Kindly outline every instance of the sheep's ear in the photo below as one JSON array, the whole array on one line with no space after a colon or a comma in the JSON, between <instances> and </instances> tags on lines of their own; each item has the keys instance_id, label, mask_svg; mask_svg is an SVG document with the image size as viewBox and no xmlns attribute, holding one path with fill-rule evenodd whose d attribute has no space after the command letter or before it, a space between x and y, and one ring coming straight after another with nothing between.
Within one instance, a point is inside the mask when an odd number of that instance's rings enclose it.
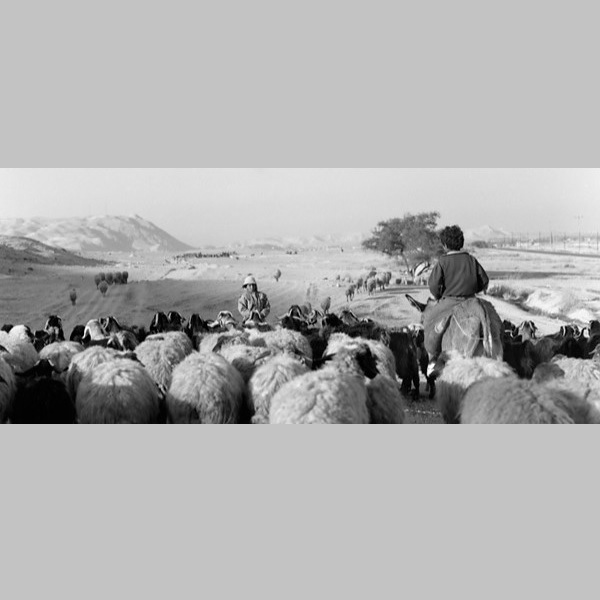
<instances>
[{"instance_id":1,"label":"sheep's ear","mask_svg":"<svg viewBox=\"0 0 600 600\"><path fill-rule=\"evenodd\" d=\"M415 308L422 313L425 311L427 305L422 303L418 301L410 295L409 294L405 294L405 296L411 305Z\"/></svg>"}]
</instances>

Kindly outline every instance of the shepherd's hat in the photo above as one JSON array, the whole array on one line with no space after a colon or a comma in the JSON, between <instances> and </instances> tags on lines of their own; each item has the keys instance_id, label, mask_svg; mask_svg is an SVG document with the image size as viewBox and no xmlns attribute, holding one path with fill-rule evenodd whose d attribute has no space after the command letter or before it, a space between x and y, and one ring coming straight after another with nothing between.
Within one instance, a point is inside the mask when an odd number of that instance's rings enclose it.
<instances>
[{"instance_id":1,"label":"shepherd's hat","mask_svg":"<svg viewBox=\"0 0 600 600\"><path fill-rule=\"evenodd\" d=\"M248 285L252 284L257 285L256 279L252 276L249 276L244 280L243 287L244 288Z\"/></svg>"}]
</instances>

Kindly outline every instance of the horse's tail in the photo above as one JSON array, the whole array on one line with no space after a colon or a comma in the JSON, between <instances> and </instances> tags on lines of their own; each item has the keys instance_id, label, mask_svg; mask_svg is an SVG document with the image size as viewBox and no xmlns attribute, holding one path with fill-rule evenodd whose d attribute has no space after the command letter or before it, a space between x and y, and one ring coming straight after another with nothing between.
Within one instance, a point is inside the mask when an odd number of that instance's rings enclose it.
<instances>
[{"instance_id":1,"label":"horse's tail","mask_svg":"<svg viewBox=\"0 0 600 600\"><path fill-rule=\"evenodd\" d=\"M502 360L503 356L503 349L501 341L502 337L502 323L499 316L491 303L478 297L477 302L480 312L480 319L482 330L482 334L484 353L485 356Z\"/></svg>"}]
</instances>

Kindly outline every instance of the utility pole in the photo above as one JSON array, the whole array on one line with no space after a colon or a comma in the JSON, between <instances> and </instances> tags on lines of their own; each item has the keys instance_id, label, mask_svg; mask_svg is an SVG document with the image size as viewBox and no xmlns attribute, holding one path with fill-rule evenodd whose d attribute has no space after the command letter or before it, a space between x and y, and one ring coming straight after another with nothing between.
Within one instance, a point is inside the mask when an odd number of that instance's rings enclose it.
<instances>
[{"instance_id":1,"label":"utility pole","mask_svg":"<svg viewBox=\"0 0 600 600\"><path fill-rule=\"evenodd\" d=\"M581 221L584 217L581 215L576 215L575 218L578 222L578 243L579 253L581 253Z\"/></svg>"}]
</instances>

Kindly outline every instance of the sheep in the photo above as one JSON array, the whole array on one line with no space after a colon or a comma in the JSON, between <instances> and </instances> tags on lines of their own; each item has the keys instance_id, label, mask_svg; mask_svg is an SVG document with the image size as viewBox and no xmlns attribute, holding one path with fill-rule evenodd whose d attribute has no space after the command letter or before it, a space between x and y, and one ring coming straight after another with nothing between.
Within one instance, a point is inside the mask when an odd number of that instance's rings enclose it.
<instances>
[{"instance_id":1,"label":"sheep","mask_svg":"<svg viewBox=\"0 0 600 600\"><path fill-rule=\"evenodd\" d=\"M600 365L598 362L585 359L575 358L570 358L562 356L557 356L552 359L551 364L555 365L563 371L565 379L600 387Z\"/></svg>"},{"instance_id":2,"label":"sheep","mask_svg":"<svg viewBox=\"0 0 600 600\"><path fill-rule=\"evenodd\" d=\"M49 376L25 377L18 385L9 413L10 422L16 424L73 424L77 421L75 405L64 383Z\"/></svg>"},{"instance_id":3,"label":"sheep","mask_svg":"<svg viewBox=\"0 0 600 600\"><path fill-rule=\"evenodd\" d=\"M530 379L536 383L544 383L565 377L565 372L557 365L551 362L552 363L542 363L536 366Z\"/></svg>"},{"instance_id":4,"label":"sheep","mask_svg":"<svg viewBox=\"0 0 600 600\"><path fill-rule=\"evenodd\" d=\"M353 301L355 293L356 289L354 284L350 284L347 288L345 292L347 302Z\"/></svg>"},{"instance_id":5,"label":"sheep","mask_svg":"<svg viewBox=\"0 0 600 600\"><path fill-rule=\"evenodd\" d=\"M166 412L157 386L143 366L131 360L110 360L99 365L83 377L77 390L76 399L76 409L79 422L100 424L132 423L153 424L165 422Z\"/></svg>"},{"instance_id":6,"label":"sheep","mask_svg":"<svg viewBox=\"0 0 600 600\"><path fill-rule=\"evenodd\" d=\"M0 346L4 347L7 352L4 356L16 373L22 373L32 368L39 361L39 356L33 344L33 335L29 327L22 325L15 325L8 333L0 332Z\"/></svg>"},{"instance_id":7,"label":"sheep","mask_svg":"<svg viewBox=\"0 0 600 600\"><path fill-rule=\"evenodd\" d=\"M273 424L367 424L369 420L366 389L363 382L354 376L341 374L331 370L312 372L296 378L284 385L272 398L269 416L269 422Z\"/></svg>"},{"instance_id":8,"label":"sheep","mask_svg":"<svg viewBox=\"0 0 600 600\"><path fill-rule=\"evenodd\" d=\"M313 355L311 345L307 338L297 331L281 328L279 328L273 331L263 332L252 330L249 333L249 340L252 345L264 345L275 353L286 353L295 357L311 368L313 363Z\"/></svg>"},{"instance_id":9,"label":"sheep","mask_svg":"<svg viewBox=\"0 0 600 600\"><path fill-rule=\"evenodd\" d=\"M13 369L4 356L0 355L0 423L5 423L8 417L9 410L14 398L16 391L16 381Z\"/></svg>"},{"instance_id":10,"label":"sheep","mask_svg":"<svg viewBox=\"0 0 600 600\"><path fill-rule=\"evenodd\" d=\"M369 422L368 401L367 389L364 380L366 374L373 379L377 374L374 358L367 345L363 345L361 349L342 348L336 355L328 357L330 364L318 371L313 371L295 378L282 386L272 398L269 416L270 424L365 424Z\"/></svg>"},{"instance_id":11,"label":"sheep","mask_svg":"<svg viewBox=\"0 0 600 600\"><path fill-rule=\"evenodd\" d=\"M118 353L114 350L98 346L93 346L72 356L67 373L66 378L67 388L72 398L75 399L79 385L84 376L93 371L96 367L105 362L115 359Z\"/></svg>"},{"instance_id":12,"label":"sheep","mask_svg":"<svg viewBox=\"0 0 600 600\"><path fill-rule=\"evenodd\" d=\"M122 330L111 334L107 343L107 346L117 350L128 351L134 351L139 343L138 339L132 331Z\"/></svg>"},{"instance_id":13,"label":"sheep","mask_svg":"<svg viewBox=\"0 0 600 600\"><path fill-rule=\"evenodd\" d=\"M418 352L416 343L412 333L406 329L390 331L390 338L389 347L394 357L395 373L402 382L402 394L409 394L411 390L411 384L413 387L413 398L418 400L420 383L419 373ZM430 393L434 389L430 384Z\"/></svg>"},{"instance_id":14,"label":"sheep","mask_svg":"<svg viewBox=\"0 0 600 600\"><path fill-rule=\"evenodd\" d=\"M169 418L172 423L187 423L216 424L249 422L251 415L247 401L245 384L239 372L223 357L214 353L201 354L195 352L175 367L167 400Z\"/></svg>"},{"instance_id":15,"label":"sheep","mask_svg":"<svg viewBox=\"0 0 600 600\"><path fill-rule=\"evenodd\" d=\"M328 296L321 303L321 308L325 316L328 314L331 306L331 298L332 297Z\"/></svg>"},{"instance_id":16,"label":"sheep","mask_svg":"<svg viewBox=\"0 0 600 600\"><path fill-rule=\"evenodd\" d=\"M191 341L185 333L181 331L170 331L157 334L148 335L144 341L166 341L174 347L177 352L186 356L193 351L193 346Z\"/></svg>"},{"instance_id":17,"label":"sheep","mask_svg":"<svg viewBox=\"0 0 600 600\"><path fill-rule=\"evenodd\" d=\"M201 353L207 353L218 352L223 348L227 346L240 344L249 345L250 343L249 333L241 330L233 330L229 331L216 333L211 333L203 336L200 342L198 350Z\"/></svg>"},{"instance_id":18,"label":"sheep","mask_svg":"<svg viewBox=\"0 0 600 600\"><path fill-rule=\"evenodd\" d=\"M286 383L299 376L309 372L309 368L303 363L287 354L281 354L271 358L256 368L248 383L249 400L255 412L252 422L256 424L268 422L271 400L274 394Z\"/></svg>"},{"instance_id":19,"label":"sheep","mask_svg":"<svg viewBox=\"0 0 600 600\"><path fill-rule=\"evenodd\" d=\"M513 377L498 378L484 379L473 384L464 395L461 410L461 422L467 424L493 423L498 424L600 424L600 413L596 408L577 393L552 383L542 384Z\"/></svg>"},{"instance_id":20,"label":"sheep","mask_svg":"<svg viewBox=\"0 0 600 600\"><path fill-rule=\"evenodd\" d=\"M589 402L591 402L596 408L600 409L600 366L599 362L576 358L570 358L562 356L555 356L550 363L543 364L538 366L534 375L536 381L554 382L561 384L582 396Z\"/></svg>"},{"instance_id":21,"label":"sheep","mask_svg":"<svg viewBox=\"0 0 600 600\"><path fill-rule=\"evenodd\" d=\"M88 345L92 342L100 342L107 343L108 339L102 326L100 319L93 319L88 321L85 327L83 336L82 341L84 345Z\"/></svg>"},{"instance_id":22,"label":"sheep","mask_svg":"<svg viewBox=\"0 0 600 600\"><path fill-rule=\"evenodd\" d=\"M184 327L184 324L186 320L179 312L173 311L167 312L168 327L169 331L183 331Z\"/></svg>"},{"instance_id":23,"label":"sheep","mask_svg":"<svg viewBox=\"0 0 600 600\"><path fill-rule=\"evenodd\" d=\"M77 354L85 350L81 344L69 341L64 341L60 342L55 342L46 346L40 351L39 356L40 359L46 359L50 361L57 372L61 373L67 370L73 357Z\"/></svg>"},{"instance_id":24,"label":"sheep","mask_svg":"<svg viewBox=\"0 0 600 600\"><path fill-rule=\"evenodd\" d=\"M264 363L267 358L271 356L271 350L264 347L255 346L239 345L227 346L221 349L218 353L231 363L238 371L242 377L245 383L248 383L253 373L258 366Z\"/></svg>"},{"instance_id":25,"label":"sheep","mask_svg":"<svg viewBox=\"0 0 600 600\"><path fill-rule=\"evenodd\" d=\"M411 333L416 349L416 359L420 370L427 382L426 386L429 391L429 399L433 399L436 391L435 384L435 376L430 373L428 375L429 356L424 343L424 327L421 323L408 325L407 330ZM412 359L409 352L406 356L408 360L408 365L406 369L403 365L403 354L394 348L395 343L390 339L389 345L395 355L396 361L398 378L403 379L401 371L410 374L413 367ZM416 384L414 390L418 390Z\"/></svg>"},{"instance_id":26,"label":"sheep","mask_svg":"<svg viewBox=\"0 0 600 600\"><path fill-rule=\"evenodd\" d=\"M169 330L169 322L167 316L164 312L160 311L154 315L149 328L150 334L161 333Z\"/></svg>"},{"instance_id":27,"label":"sheep","mask_svg":"<svg viewBox=\"0 0 600 600\"><path fill-rule=\"evenodd\" d=\"M447 361L436 383L436 400L445 423L460 423L461 407L461 401L467 389L475 382L484 378L500 378L511 377L516 379L516 372L506 363L493 359L482 357L465 358L454 354L448 357L443 355L441 359Z\"/></svg>"},{"instance_id":28,"label":"sheep","mask_svg":"<svg viewBox=\"0 0 600 600\"><path fill-rule=\"evenodd\" d=\"M371 424L403 424L405 419L402 397L399 389L397 383L388 377L380 374L367 383L367 406Z\"/></svg>"},{"instance_id":29,"label":"sheep","mask_svg":"<svg viewBox=\"0 0 600 600\"><path fill-rule=\"evenodd\" d=\"M509 340L505 338L503 342L503 360L513 368L521 378L531 379L537 364L538 359L534 344L529 338L523 341Z\"/></svg>"},{"instance_id":30,"label":"sheep","mask_svg":"<svg viewBox=\"0 0 600 600\"><path fill-rule=\"evenodd\" d=\"M537 333L538 329L534 322L530 320L526 320L516 327L516 335L521 337L522 341L528 340L537 339Z\"/></svg>"},{"instance_id":31,"label":"sheep","mask_svg":"<svg viewBox=\"0 0 600 600\"><path fill-rule=\"evenodd\" d=\"M366 343L376 357L379 371L394 380L396 379L396 360L391 350L381 342L359 338L352 338L343 333L335 333L330 336L324 355L331 354L335 354L342 348L356 348L362 343Z\"/></svg>"},{"instance_id":32,"label":"sheep","mask_svg":"<svg viewBox=\"0 0 600 600\"><path fill-rule=\"evenodd\" d=\"M149 336L135 348L135 353L137 357L157 384L168 390L171 383L173 369L193 352L189 338L182 332L168 332L161 334L154 334Z\"/></svg>"},{"instance_id":33,"label":"sheep","mask_svg":"<svg viewBox=\"0 0 600 600\"><path fill-rule=\"evenodd\" d=\"M371 296L376 290L377 284L376 279L369 279L366 284L367 286L367 291L369 296Z\"/></svg>"},{"instance_id":34,"label":"sheep","mask_svg":"<svg viewBox=\"0 0 600 600\"><path fill-rule=\"evenodd\" d=\"M44 330L48 335L47 343L50 343L65 340L64 334L62 326L62 320L59 316L55 315L50 315L47 320L44 326Z\"/></svg>"},{"instance_id":35,"label":"sheep","mask_svg":"<svg viewBox=\"0 0 600 600\"><path fill-rule=\"evenodd\" d=\"M328 354L323 361L331 368L336 368L342 372L352 372L356 375L363 377L367 390L367 407L371 423L404 423L404 413L400 391L398 384L393 373L390 377L387 373L380 373L381 357L376 352L384 349L383 345L370 340L352 339L353 344L348 344L348 340L340 336L337 341L345 344L336 349L336 354ZM390 357L385 353L386 358Z\"/></svg>"},{"instance_id":36,"label":"sheep","mask_svg":"<svg viewBox=\"0 0 600 600\"><path fill-rule=\"evenodd\" d=\"M198 350L201 339L204 334L209 331L208 323L202 319L198 313L193 313L190 317L189 321L184 328L184 331L188 336L192 342L194 349Z\"/></svg>"},{"instance_id":37,"label":"sheep","mask_svg":"<svg viewBox=\"0 0 600 600\"><path fill-rule=\"evenodd\" d=\"M70 335L69 340L70 341L75 341L82 344L82 340L85 333L85 326L80 324L76 325L75 325Z\"/></svg>"},{"instance_id":38,"label":"sheep","mask_svg":"<svg viewBox=\"0 0 600 600\"><path fill-rule=\"evenodd\" d=\"M347 309L342 309L341 314L340 312L340 317L342 321L345 325L352 326L358 325L361 321L351 310Z\"/></svg>"}]
</instances>

